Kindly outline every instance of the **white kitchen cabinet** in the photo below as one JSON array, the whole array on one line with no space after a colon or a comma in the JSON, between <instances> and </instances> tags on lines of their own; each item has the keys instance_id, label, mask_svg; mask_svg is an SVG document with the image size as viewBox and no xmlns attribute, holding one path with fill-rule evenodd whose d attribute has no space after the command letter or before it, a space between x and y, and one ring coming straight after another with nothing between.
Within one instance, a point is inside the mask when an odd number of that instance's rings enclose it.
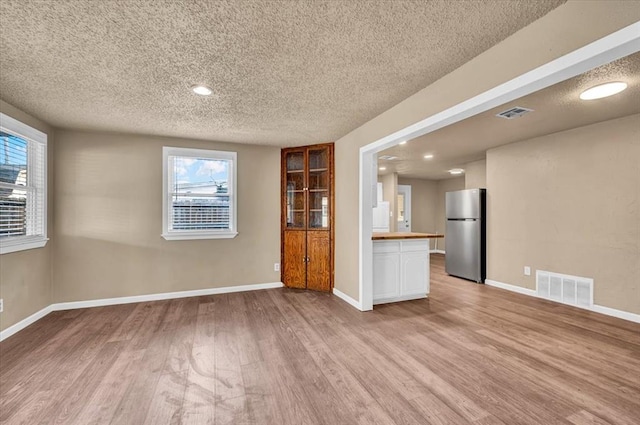
<instances>
[{"instance_id":1,"label":"white kitchen cabinet","mask_svg":"<svg viewBox=\"0 0 640 425\"><path fill-rule=\"evenodd\" d=\"M377 304L423 298L428 296L430 283L429 282L429 239L398 239L394 240L373 240L373 303Z\"/></svg>"}]
</instances>

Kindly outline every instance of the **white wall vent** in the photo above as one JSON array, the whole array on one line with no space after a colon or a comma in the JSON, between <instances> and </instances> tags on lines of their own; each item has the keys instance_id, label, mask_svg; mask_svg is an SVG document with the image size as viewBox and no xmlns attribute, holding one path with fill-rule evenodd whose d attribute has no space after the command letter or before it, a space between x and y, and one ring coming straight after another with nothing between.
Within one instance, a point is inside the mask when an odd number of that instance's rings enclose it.
<instances>
[{"instance_id":1,"label":"white wall vent","mask_svg":"<svg viewBox=\"0 0 640 425\"><path fill-rule=\"evenodd\" d=\"M593 279L568 275L545 271L536 270L536 292L539 297L570 305L590 309L593 305Z\"/></svg>"},{"instance_id":2,"label":"white wall vent","mask_svg":"<svg viewBox=\"0 0 640 425\"><path fill-rule=\"evenodd\" d=\"M395 160L399 158L397 156L387 155L381 155L383 156L379 156L378 159L385 160Z\"/></svg>"},{"instance_id":3,"label":"white wall vent","mask_svg":"<svg viewBox=\"0 0 640 425\"><path fill-rule=\"evenodd\" d=\"M514 107L495 115L499 117L507 119L512 119L517 118L525 114L533 111L533 109L531 109L520 107Z\"/></svg>"}]
</instances>

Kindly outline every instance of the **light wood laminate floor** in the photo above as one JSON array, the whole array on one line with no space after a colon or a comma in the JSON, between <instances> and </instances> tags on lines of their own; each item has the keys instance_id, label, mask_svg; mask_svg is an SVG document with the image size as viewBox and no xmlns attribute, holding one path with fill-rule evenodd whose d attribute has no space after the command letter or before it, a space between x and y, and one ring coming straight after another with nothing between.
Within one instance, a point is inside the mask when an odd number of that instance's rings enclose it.
<instances>
[{"instance_id":1,"label":"light wood laminate floor","mask_svg":"<svg viewBox=\"0 0 640 425\"><path fill-rule=\"evenodd\" d=\"M442 255L432 259L432 292L429 299L379 306L372 312L362 314L331 294L279 289L96 308L53 313L0 344L0 422L8 424L292 424L367 424L638 424L640 420L640 325L450 277L444 273Z\"/></svg>"}]
</instances>

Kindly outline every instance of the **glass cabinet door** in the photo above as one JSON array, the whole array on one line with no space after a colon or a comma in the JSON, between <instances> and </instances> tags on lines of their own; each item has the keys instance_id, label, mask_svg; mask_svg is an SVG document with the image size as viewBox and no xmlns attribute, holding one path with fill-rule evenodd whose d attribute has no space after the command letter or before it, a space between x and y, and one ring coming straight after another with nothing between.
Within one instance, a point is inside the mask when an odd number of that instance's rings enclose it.
<instances>
[{"instance_id":1,"label":"glass cabinet door","mask_svg":"<svg viewBox=\"0 0 640 425\"><path fill-rule=\"evenodd\" d=\"M330 176L329 169L329 152L327 147L308 150L309 182L308 181L309 204L308 227L321 229L324 228L329 228L330 206L330 191L329 180Z\"/></svg>"},{"instance_id":2,"label":"glass cabinet door","mask_svg":"<svg viewBox=\"0 0 640 425\"><path fill-rule=\"evenodd\" d=\"M305 228L305 156L304 151L286 153L286 166L286 228Z\"/></svg>"}]
</instances>

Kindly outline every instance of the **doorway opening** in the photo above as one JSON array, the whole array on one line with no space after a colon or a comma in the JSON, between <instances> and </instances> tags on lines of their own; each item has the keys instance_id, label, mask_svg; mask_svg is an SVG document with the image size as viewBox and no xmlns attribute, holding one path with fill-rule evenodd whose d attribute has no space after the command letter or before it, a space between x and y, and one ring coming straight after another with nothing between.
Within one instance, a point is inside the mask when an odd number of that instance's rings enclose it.
<instances>
[{"instance_id":1,"label":"doorway opening","mask_svg":"<svg viewBox=\"0 0 640 425\"><path fill-rule=\"evenodd\" d=\"M376 191L377 173L377 153L400 143L435 131L516 99L583 73L594 68L639 51L640 31L640 23L635 23L511 80L470 99L360 148L359 157L360 182L359 189L359 306L362 311L373 310L373 296L372 221L373 195Z\"/></svg>"},{"instance_id":2,"label":"doorway opening","mask_svg":"<svg viewBox=\"0 0 640 425\"><path fill-rule=\"evenodd\" d=\"M411 185L398 185L397 188L398 191L397 196L397 232L411 232Z\"/></svg>"}]
</instances>

